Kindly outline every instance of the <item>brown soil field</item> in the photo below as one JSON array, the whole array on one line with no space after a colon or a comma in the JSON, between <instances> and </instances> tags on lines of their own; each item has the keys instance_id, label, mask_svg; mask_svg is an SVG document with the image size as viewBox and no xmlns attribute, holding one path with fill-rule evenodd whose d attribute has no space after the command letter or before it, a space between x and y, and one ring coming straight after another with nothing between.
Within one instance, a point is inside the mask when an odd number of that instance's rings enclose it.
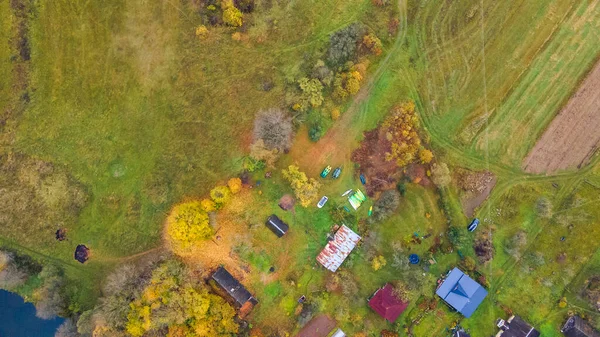
<instances>
[{"instance_id":1,"label":"brown soil field","mask_svg":"<svg viewBox=\"0 0 600 337\"><path fill-rule=\"evenodd\" d=\"M522 166L525 171L531 173L543 173L550 174L558 171L576 168L580 168L588 163L595 152L600 141L600 61L594 67L575 94L571 97L566 105L553 120L542 136L524 160Z\"/></svg>"}]
</instances>

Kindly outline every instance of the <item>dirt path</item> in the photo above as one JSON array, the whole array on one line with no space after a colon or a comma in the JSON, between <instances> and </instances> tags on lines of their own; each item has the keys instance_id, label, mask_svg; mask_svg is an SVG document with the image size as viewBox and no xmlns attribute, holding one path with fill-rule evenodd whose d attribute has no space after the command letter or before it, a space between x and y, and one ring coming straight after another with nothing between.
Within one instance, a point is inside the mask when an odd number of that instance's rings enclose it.
<instances>
[{"instance_id":1,"label":"dirt path","mask_svg":"<svg viewBox=\"0 0 600 337\"><path fill-rule=\"evenodd\" d=\"M401 47L406 35L407 27L407 7L406 0L399 0L398 5L400 12L400 20L401 24L396 35L394 43L378 67L369 80L354 97L352 103L348 109L327 133L317 143L312 143L309 139L307 130L303 128L299 133L291 150L290 155L297 164L310 175L316 175L328 163L340 164L350 161L351 154L355 147L349 140L356 142L364 130L361 128L352 127L353 122L361 121L364 116L359 114L362 103L366 101L370 95L372 89L388 66L392 57Z\"/></svg>"},{"instance_id":2,"label":"dirt path","mask_svg":"<svg viewBox=\"0 0 600 337\"><path fill-rule=\"evenodd\" d=\"M588 163L595 152L600 142L600 63L598 61L578 90L569 100L567 104L552 121L547 129L523 162L523 169L530 173L554 173L561 170L580 168Z\"/></svg>"}]
</instances>

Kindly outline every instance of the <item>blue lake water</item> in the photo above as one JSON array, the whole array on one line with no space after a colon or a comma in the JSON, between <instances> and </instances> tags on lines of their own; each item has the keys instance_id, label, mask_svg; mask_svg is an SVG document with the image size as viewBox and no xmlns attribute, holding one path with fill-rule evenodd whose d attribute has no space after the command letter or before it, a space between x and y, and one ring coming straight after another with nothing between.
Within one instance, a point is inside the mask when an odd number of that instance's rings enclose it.
<instances>
[{"instance_id":1,"label":"blue lake water","mask_svg":"<svg viewBox=\"0 0 600 337\"><path fill-rule=\"evenodd\" d=\"M65 320L57 317L51 320L44 320L40 319L35 316L35 308L33 304L24 302L23 298L13 293L2 290L0 290L0 337L53 337L58 327Z\"/></svg>"}]
</instances>

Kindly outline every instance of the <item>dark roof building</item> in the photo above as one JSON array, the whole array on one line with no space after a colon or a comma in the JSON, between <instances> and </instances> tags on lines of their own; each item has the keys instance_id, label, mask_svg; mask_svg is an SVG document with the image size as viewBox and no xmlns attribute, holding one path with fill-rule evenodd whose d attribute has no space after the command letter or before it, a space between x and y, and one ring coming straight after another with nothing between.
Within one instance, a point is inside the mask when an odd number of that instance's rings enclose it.
<instances>
[{"instance_id":1,"label":"dark roof building","mask_svg":"<svg viewBox=\"0 0 600 337\"><path fill-rule=\"evenodd\" d=\"M275 215L270 215L266 222L266 226L274 233L279 237L281 237L285 234L286 234L290 227Z\"/></svg>"},{"instance_id":2,"label":"dark roof building","mask_svg":"<svg viewBox=\"0 0 600 337\"><path fill-rule=\"evenodd\" d=\"M252 303L252 305L256 305L258 302L242 284L236 279L223 267L219 267L216 272L212 274L212 279L232 297L235 301L238 306L244 306L248 302Z\"/></svg>"},{"instance_id":3,"label":"dark roof building","mask_svg":"<svg viewBox=\"0 0 600 337\"><path fill-rule=\"evenodd\" d=\"M377 290L369 300L368 305L376 312L382 317L391 323L395 322L398 317L405 311L409 303L408 302L404 302L397 298L393 292L393 287L388 283L383 287Z\"/></svg>"},{"instance_id":4,"label":"dark roof building","mask_svg":"<svg viewBox=\"0 0 600 337\"><path fill-rule=\"evenodd\" d=\"M487 295L487 291L479 284L457 268L454 268L448 275L436 291L436 294L440 297L450 306L459 312L467 318L471 316Z\"/></svg>"},{"instance_id":5,"label":"dark roof building","mask_svg":"<svg viewBox=\"0 0 600 337\"><path fill-rule=\"evenodd\" d=\"M578 316L571 316L566 322L562 328L561 331L565 336L570 337L600 337L600 333L592 328L588 323Z\"/></svg>"},{"instance_id":6,"label":"dark roof building","mask_svg":"<svg viewBox=\"0 0 600 337\"><path fill-rule=\"evenodd\" d=\"M540 337L540 332L538 331L528 323L523 320L518 316L513 315L507 320L500 319L497 321L497 325L500 329L496 336L497 337Z\"/></svg>"}]
</instances>

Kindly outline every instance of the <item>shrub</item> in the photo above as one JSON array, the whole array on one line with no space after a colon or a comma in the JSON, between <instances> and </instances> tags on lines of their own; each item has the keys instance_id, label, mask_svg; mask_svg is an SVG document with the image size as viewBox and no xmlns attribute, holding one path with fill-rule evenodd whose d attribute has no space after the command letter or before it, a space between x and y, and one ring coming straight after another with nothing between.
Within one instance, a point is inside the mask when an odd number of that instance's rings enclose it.
<instances>
[{"instance_id":1,"label":"shrub","mask_svg":"<svg viewBox=\"0 0 600 337\"><path fill-rule=\"evenodd\" d=\"M237 27L241 26L243 22L243 15L241 11L233 5L234 4L230 1L224 1L223 4L224 11L223 12L223 22L230 26Z\"/></svg>"},{"instance_id":2,"label":"shrub","mask_svg":"<svg viewBox=\"0 0 600 337\"><path fill-rule=\"evenodd\" d=\"M196 36L200 37L201 38L205 38L207 37L209 33L208 29L203 25L201 25L197 27L195 32Z\"/></svg>"},{"instance_id":3,"label":"shrub","mask_svg":"<svg viewBox=\"0 0 600 337\"><path fill-rule=\"evenodd\" d=\"M319 140L322 136L322 127L318 124L313 124L309 130L309 137L311 141L315 142Z\"/></svg>"},{"instance_id":4,"label":"shrub","mask_svg":"<svg viewBox=\"0 0 600 337\"><path fill-rule=\"evenodd\" d=\"M328 51L328 62L335 66L339 66L356 57L357 43L362 40L365 33L365 29L360 23L354 23L334 33L330 37L330 43Z\"/></svg>"},{"instance_id":5,"label":"shrub","mask_svg":"<svg viewBox=\"0 0 600 337\"><path fill-rule=\"evenodd\" d=\"M242 186L242 182L240 178L232 178L228 180L227 184L232 194L236 194L240 191L241 191Z\"/></svg>"},{"instance_id":6,"label":"shrub","mask_svg":"<svg viewBox=\"0 0 600 337\"><path fill-rule=\"evenodd\" d=\"M213 200L204 198L200 203L201 207L204 211L208 213L209 212L215 211L217 206L215 202Z\"/></svg>"},{"instance_id":7,"label":"shrub","mask_svg":"<svg viewBox=\"0 0 600 337\"><path fill-rule=\"evenodd\" d=\"M331 110L331 119L334 121L338 120L341 114L339 109L337 108L335 108Z\"/></svg>"},{"instance_id":8,"label":"shrub","mask_svg":"<svg viewBox=\"0 0 600 337\"><path fill-rule=\"evenodd\" d=\"M522 248L526 245L527 241L526 233L524 231L520 230L511 238L505 242L504 249L507 254L511 255L514 259L519 259L520 255L521 248Z\"/></svg>"},{"instance_id":9,"label":"shrub","mask_svg":"<svg viewBox=\"0 0 600 337\"><path fill-rule=\"evenodd\" d=\"M253 135L255 144L261 140L264 142L264 148L260 147L255 150L257 151L266 149L271 150L276 149L280 151L288 149L291 145L293 131L292 120L288 115L280 109L272 108L265 111L260 111L255 119ZM276 153L272 153L271 155L276 157ZM263 157L258 160L266 159Z\"/></svg>"},{"instance_id":10,"label":"shrub","mask_svg":"<svg viewBox=\"0 0 600 337\"><path fill-rule=\"evenodd\" d=\"M213 201L217 204L224 204L228 202L231 198L231 192L227 186L217 186L210 191L210 195Z\"/></svg>"},{"instance_id":11,"label":"shrub","mask_svg":"<svg viewBox=\"0 0 600 337\"><path fill-rule=\"evenodd\" d=\"M372 269L376 271L379 270L385 266L386 266L387 262L383 255L379 255L374 258L371 263Z\"/></svg>"},{"instance_id":12,"label":"shrub","mask_svg":"<svg viewBox=\"0 0 600 337\"><path fill-rule=\"evenodd\" d=\"M214 232L209 223L209 217L202 207L200 202L196 201L176 205L167 219L167 236L173 248L176 252L180 252L185 249L199 242L210 238ZM230 191L225 187L228 193Z\"/></svg>"}]
</instances>

